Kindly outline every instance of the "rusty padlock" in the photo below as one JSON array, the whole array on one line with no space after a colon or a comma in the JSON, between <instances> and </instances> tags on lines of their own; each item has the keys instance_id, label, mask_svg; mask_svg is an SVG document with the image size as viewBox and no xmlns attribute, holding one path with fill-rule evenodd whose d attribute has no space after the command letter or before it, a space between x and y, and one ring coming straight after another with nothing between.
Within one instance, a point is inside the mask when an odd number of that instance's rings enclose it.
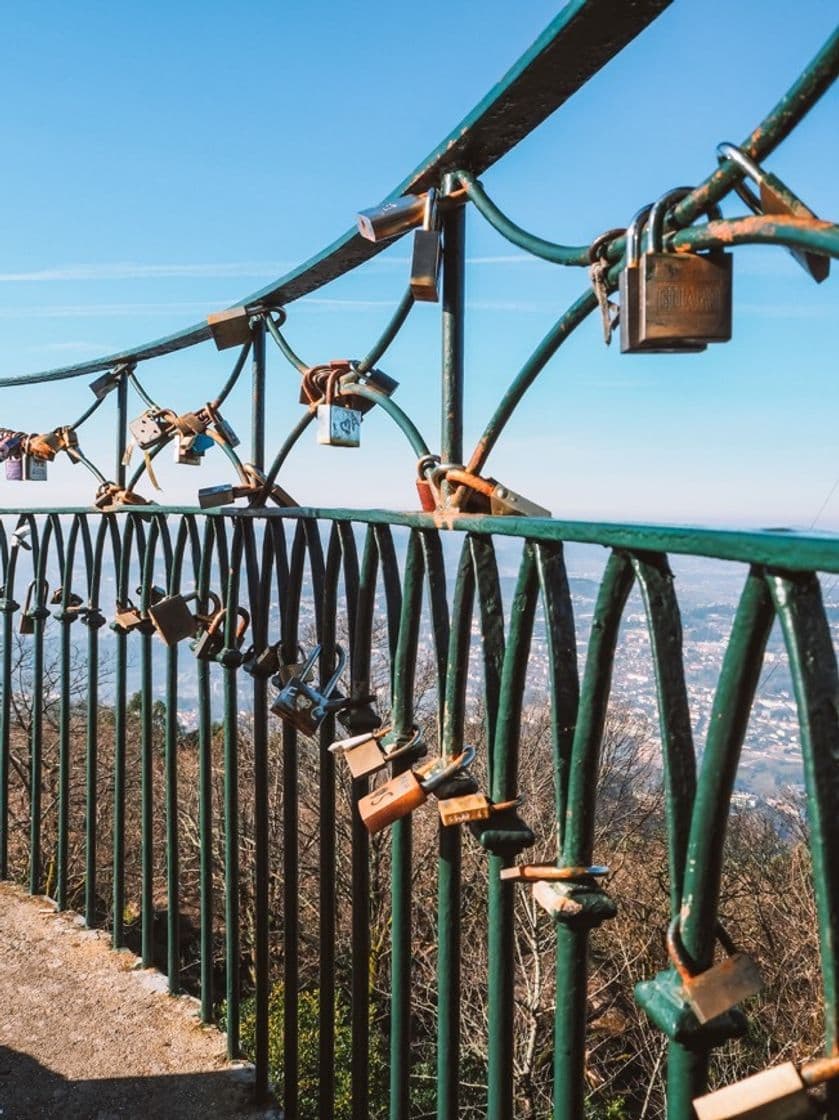
<instances>
[{"instance_id":1,"label":"rusty padlock","mask_svg":"<svg viewBox=\"0 0 839 1120\"><path fill-rule=\"evenodd\" d=\"M49 609L44 605L49 596L49 584L44 580L33 579L28 586L19 625L19 632L23 635L29 635L34 634L36 621L43 620L49 617ZM33 595L37 601L33 606ZM43 595L36 594L43 589Z\"/></svg>"},{"instance_id":2,"label":"rusty padlock","mask_svg":"<svg viewBox=\"0 0 839 1120\"><path fill-rule=\"evenodd\" d=\"M760 992L763 986L761 975L754 960L746 954L737 951L731 939L721 924L717 924L717 936L727 955L723 961L699 973L692 972L687 962L685 949L681 941L678 915L670 924L667 935L667 948L670 959L681 981L683 997L702 1025L738 1004L744 999Z\"/></svg>"},{"instance_id":3,"label":"rusty padlock","mask_svg":"<svg viewBox=\"0 0 839 1120\"><path fill-rule=\"evenodd\" d=\"M493 813L497 813L517 808L522 804L523 800L520 796L506 801L494 803L484 793L473 793L439 800L438 804L441 826L449 827L473 821L489 819Z\"/></svg>"},{"instance_id":4,"label":"rusty padlock","mask_svg":"<svg viewBox=\"0 0 839 1120\"><path fill-rule=\"evenodd\" d=\"M692 1103L698 1120L811 1120L822 1112L807 1091L839 1076L839 1056L806 1062L799 1069L793 1062L787 1062L695 1099Z\"/></svg>"},{"instance_id":5,"label":"rusty padlock","mask_svg":"<svg viewBox=\"0 0 839 1120\"><path fill-rule=\"evenodd\" d=\"M197 600L198 593L194 592L186 596L177 593L159 598L149 606L149 615L159 636L168 645L174 645L185 639L194 637L197 629L202 621L208 621L221 611L221 603L216 593L208 592L210 610L195 614L186 606L189 602Z\"/></svg>"},{"instance_id":6,"label":"rusty padlock","mask_svg":"<svg viewBox=\"0 0 839 1120\"><path fill-rule=\"evenodd\" d=\"M425 745L419 726L413 725L412 734L406 742L402 742L391 727L381 728L336 741L328 748L331 753L342 753L354 780L366 777L383 769L392 762L409 757L418 757L425 751Z\"/></svg>"},{"instance_id":7,"label":"rusty padlock","mask_svg":"<svg viewBox=\"0 0 839 1120\"><path fill-rule=\"evenodd\" d=\"M417 462L417 472L416 487L422 510L431 513L435 512L440 503L439 491L432 483L429 473L438 467L441 461L438 455L424 455Z\"/></svg>"},{"instance_id":8,"label":"rusty padlock","mask_svg":"<svg viewBox=\"0 0 839 1120\"><path fill-rule=\"evenodd\" d=\"M417 770L406 770L363 797L358 802L358 808L361 819L370 834L376 833L409 814L426 802L428 796L463 768L471 764L475 756L474 748L468 746L462 753L450 761L438 759Z\"/></svg>"},{"instance_id":9,"label":"rusty padlock","mask_svg":"<svg viewBox=\"0 0 839 1120\"><path fill-rule=\"evenodd\" d=\"M797 218L817 219L817 215L804 203L774 174L765 170L743 151L731 143L723 142L717 146L717 156L720 162L726 159L731 160L755 182L759 189L759 198L742 179L734 183L734 190L756 215L772 214ZM831 258L793 247L787 250L797 262L817 283L821 283L829 276Z\"/></svg>"}]
</instances>

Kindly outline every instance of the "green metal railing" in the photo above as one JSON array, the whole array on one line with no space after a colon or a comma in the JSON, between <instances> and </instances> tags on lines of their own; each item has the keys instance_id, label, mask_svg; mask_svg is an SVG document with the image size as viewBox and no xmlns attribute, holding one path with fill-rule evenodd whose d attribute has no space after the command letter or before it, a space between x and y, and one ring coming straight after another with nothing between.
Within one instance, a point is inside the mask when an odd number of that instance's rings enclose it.
<instances>
[{"instance_id":1,"label":"green metal railing","mask_svg":"<svg viewBox=\"0 0 839 1120\"><path fill-rule=\"evenodd\" d=\"M671 918L681 918L681 939L699 970L713 960L725 836L734 779L771 624L779 618L792 672L802 745L823 973L826 1054L838 1054L836 944L839 933L839 739L836 660L816 572L839 573L839 539L777 532L739 533L489 515L479 476L516 406L563 342L599 304L589 282L520 368L468 457L463 446L465 221L468 204L516 246L561 266L588 268L589 246L559 246L522 230L493 203L476 177L557 108L665 7L665 0L614 5L603 0L575 0L476 109L388 198L440 188L443 244L441 433L435 449L371 374L413 309L409 290L365 358L344 368L339 395L377 405L402 429L431 503L423 513L297 508L278 487L286 460L315 415L314 399L271 459L264 439L268 336L298 373L310 371L285 337L298 298L363 264L384 246L349 233L278 282L242 301L248 336L214 404L219 409L250 363L253 395L249 464L220 438L247 505L210 511L131 503L156 453L184 430L173 424L129 479L126 464L129 389L160 411L137 371L155 357L210 340L208 324L100 360L0 381L0 386L41 383L105 371L111 382L72 429L90 421L106 400L116 401L117 459L109 476L81 456L98 481L98 507L2 511L2 678L0 712L0 878L12 874L22 795L29 829L26 864L30 892L48 890L60 909L80 896L70 873L72 835L83 834L83 903L87 924L110 923L115 948L127 944L138 911L140 953L146 966L156 960L156 915L165 912L165 959L171 992L182 990L182 922L195 923L202 1015L211 1022L222 996L230 1055L240 1048L243 895L252 890L252 945L257 1095L268 1093L269 1000L275 959L282 959L284 1107L288 1120L300 1115L301 931L301 829L311 807L301 801L300 774L316 781L318 872L317 952L319 1116L335 1115L336 1011L344 987L350 998L352 1116L370 1111L372 864L376 849L354 809L369 779L353 782L349 851L342 850L340 776L328 747L340 732L331 713L320 724L316 747L268 714L277 690L267 677L245 672L236 611L247 610L254 655L278 643L281 663L295 665L300 644L320 643L319 679L330 676L339 643L348 645L347 696L368 694L376 656L385 658L388 682L376 699L402 741L413 732L417 667L428 639L433 660L440 751L447 759L459 754L475 700L468 686L473 619L478 628L490 798L498 804L518 797L522 712L537 609L547 641L556 818L524 824L514 812L473 831L486 857L487 1117L513 1117L516 885L502 878L541 830L557 827L559 868L588 868L595 860L596 780L620 623L633 585L643 597L656 681L665 787ZM711 557L750 565L719 678L710 729L698 773L685 685L680 613L667 556ZM558 1120L575 1120L584 1113L589 932L611 913L609 896L590 876L576 877L580 907L557 911L553 1109ZM671 210L669 248L687 252L757 242L839 257L839 226L794 214L692 223L730 193L742 176L733 161L714 162L707 178ZM438 835L436 1116L451 1120L459 1115L462 885L462 830L450 827ZM401 1120L411 1115L413 823L409 815L390 827L389 1116ZM221 649L207 661L174 644L159 662L147 616L161 580L167 595L194 593L205 610L214 592L224 608ZM839 31L740 147L756 160L769 156L839 73ZM737 1028L729 1018L669 1041L666 1108L672 1120L687 1120L706 1082L709 1053ZM563 543L585 542L608 549L582 676ZM195 708L195 772L198 908L185 914L181 709ZM23 772L14 716L16 619L24 618L31 651L31 718ZM57 704L56 822L45 841L44 711ZM506 536L523 541L515 594L504 614L495 545ZM639 989L640 1001L658 1023L678 986L674 972ZM606 289L616 287L625 249L623 232L605 243ZM346 920L335 889L350 860L350 953L335 941ZM130 600L137 585L140 626L101 630ZM455 574L447 573L445 542L463 538ZM253 847L242 850L242 809L253 815ZM59 670L54 691L45 692L45 663L55 654ZM282 922L271 913L269 887L282 883ZM270 833L273 805L281 805L281 844ZM87 667L81 687L72 668L80 648ZM829 1091L828 1114L839 1118L839 1098ZM217 967L215 938L224 937L223 967ZM135 873L130 843L142 841ZM51 613L47 586L61 589ZM81 455L70 438L57 451ZM114 671L103 700L104 666Z\"/></svg>"}]
</instances>

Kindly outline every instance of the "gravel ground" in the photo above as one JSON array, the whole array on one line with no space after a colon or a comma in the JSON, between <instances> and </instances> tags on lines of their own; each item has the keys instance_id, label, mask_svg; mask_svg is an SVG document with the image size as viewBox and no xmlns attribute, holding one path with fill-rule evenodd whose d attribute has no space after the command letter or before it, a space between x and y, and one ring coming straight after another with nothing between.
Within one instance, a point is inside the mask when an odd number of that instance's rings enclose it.
<instances>
[{"instance_id":1,"label":"gravel ground","mask_svg":"<svg viewBox=\"0 0 839 1120\"><path fill-rule=\"evenodd\" d=\"M130 1118L181 1120L234 1117L279 1117L279 1112L249 1106L251 1071L247 1066L227 1063L222 1033L199 1024L195 999L168 997L165 978L155 970L143 970L133 954L111 951L107 934L88 930L74 914L56 914L49 900L32 897L4 882L0 886L0 1120L126 1120Z\"/></svg>"}]
</instances>

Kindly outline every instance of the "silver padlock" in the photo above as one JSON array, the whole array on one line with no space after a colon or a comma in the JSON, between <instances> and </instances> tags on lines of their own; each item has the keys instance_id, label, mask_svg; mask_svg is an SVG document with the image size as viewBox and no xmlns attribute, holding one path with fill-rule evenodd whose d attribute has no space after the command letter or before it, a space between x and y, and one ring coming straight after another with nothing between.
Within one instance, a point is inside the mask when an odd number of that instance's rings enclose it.
<instances>
[{"instance_id":1,"label":"silver padlock","mask_svg":"<svg viewBox=\"0 0 839 1120\"><path fill-rule=\"evenodd\" d=\"M360 435L361 415L359 411L331 403L318 404L317 413L318 426L317 435L317 444L355 448L360 447Z\"/></svg>"},{"instance_id":2,"label":"silver padlock","mask_svg":"<svg viewBox=\"0 0 839 1120\"><path fill-rule=\"evenodd\" d=\"M230 504L235 501L234 487L230 484L221 484L202 488L198 492L199 505L201 509L214 508Z\"/></svg>"},{"instance_id":3,"label":"silver padlock","mask_svg":"<svg viewBox=\"0 0 839 1120\"><path fill-rule=\"evenodd\" d=\"M47 461L28 454L22 455L23 478L25 481L46 482L48 477L47 474Z\"/></svg>"},{"instance_id":4,"label":"silver padlock","mask_svg":"<svg viewBox=\"0 0 839 1120\"><path fill-rule=\"evenodd\" d=\"M439 298L439 277L441 258L441 235L437 224L436 191L432 188L427 193L422 229L414 232L411 268L409 286L416 301L437 302Z\"/></svg>"},{"instance_id":5,"label":"silver padlock","mask_svg":"<svg viewBox=\"0 0 839 1120\"><path fill-rule=\"evenodd\" d=\"M326 381L324 400L317 408L318 425L317 444L355 448L360 445L361 412L355 409L345 407L334 403L335 388L342 372L340 368L335 368L329 375Z\"/></svg>"},{"instance_id":6,"label":"silver padlock","mask_svg":"<svg viewBox=\"0 0 839 1120\"><path fill-rule=\"evenodd\" d=\"M139 447L144 450L153 446L167 435L167 429L158 417L158 414L151 410L147 410L129 423L129 429L134 440Z\"/></svg>"}]
</instances>

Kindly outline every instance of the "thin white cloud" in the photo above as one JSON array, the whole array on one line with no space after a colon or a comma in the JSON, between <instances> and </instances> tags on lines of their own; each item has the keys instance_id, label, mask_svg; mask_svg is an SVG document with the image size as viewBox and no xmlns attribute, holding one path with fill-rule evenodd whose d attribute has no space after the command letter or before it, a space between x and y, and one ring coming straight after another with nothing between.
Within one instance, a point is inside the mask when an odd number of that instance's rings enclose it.
<instances>
[{"instance_id":1,"label":"thin white cloud","mask_svg":"<svg viewBox=\"0 0 839 1120\"><path fill-rule=\"evenodd\" d=\"M209 309L206 302L196 302L182 303L175 302L158 304L144 303L74 305L35 305L16 307L0 307L0 319L37 318L86 318L122 316L133 317L154 316L175 314L206 315Z\"/></svg>"},{"instance_id":2,"label":"thin white cloud","mask_svg":"<svg viewBox=\"0 0 839 1120\"><path fill-rule=\"evenodd\" d=\"M158 263L144 264L133 262L121 262L63 266L26 272L0 272L0 283L71 281L131 280L151 278L221 278L276 277L293 266L292 262L274 261L270 262L222 262L174 264Z\"/></svg>"}]
</instances>

